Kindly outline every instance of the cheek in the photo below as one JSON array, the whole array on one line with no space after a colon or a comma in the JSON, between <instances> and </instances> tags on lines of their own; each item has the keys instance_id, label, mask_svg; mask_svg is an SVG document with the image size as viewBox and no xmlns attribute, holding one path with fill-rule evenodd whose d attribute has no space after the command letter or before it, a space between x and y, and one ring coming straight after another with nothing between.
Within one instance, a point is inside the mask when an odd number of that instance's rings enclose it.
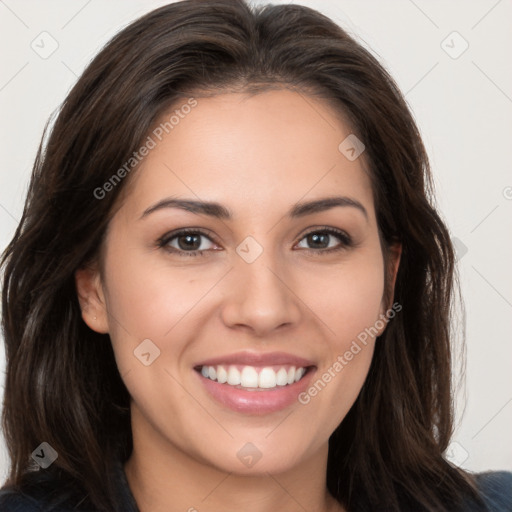
<instances>
[{"instance_id":1,"label":"cheek","mask_svg":"<svg viewBox=\"0 0 512 512\"><path fill-rule=\"evenodd\" d=\"M169 268L164 259L152 253L145 254L139 250L133 250L118 240L112 240L106 258L105 270L110 334L118 363L122 364L125 371L135 362L133 351L144 340L149 339L163 352L169 339L174 340L172 352L177 354L181 351L180 340L170 334L198 301L206 290L207 283L198 280L194 281L190 278L190 270L178 269L170 275Z\"/></svg>"},{"instance_id":2,"label":"cheek","mask_svg":"<svg viewBox=\"0 0 512 512\"><path fill-rule=\"evenodd\" d=\"M179 266L179 260L167 260L165 250L150 246L150 240L139 239L130 234L129 226L126 226L119 220L120 227L112 229L112 235L109 240L106 261L107 288L109 292L109 311L130 333L139 337L151 337L160 338L172 328L174 324L190 310L191 304L197 303L207 288L203 274L199 280L197 274L187 257L183 258L183 264Z\"/></svg>"},{"instance_id":3,"label":"cheek","mask_svg":"<svg viewBox=\"0 0 512 512\"><path fill-rule=\"evenodd\" d=\"M314 274L301 277L301 291L305 304L312 304L312 309L326 327L330 334L328 338L331 349L337 352L345 351L352 341L362 332L376 324L382 311L382 303L384 288L383 260L379 251L375 250L362 255L334 268L318 269Z\"/></svg>"},{"instance_id":4,"label":"cheek","mask_svg":"<svg viewBox=\"0 0 512 512\"><path fill-rule=\"evenodd\" d=\"M324 419L327 430L336 428L355 401L365 380L372 360L376 335L382 328L381 308L384 286L383 259L377 250L346 265L340 266L334 273L332 268L323 273L316 273L315 278L309 278L309 285L302 289L310 295L303 301L314 305L313 309L326 328L322 351L324 356L311 387L307 391L302 401L305 405L309 403L321 411L328 413ZM317 285L315 294L311 290L314 281Z\"/></svg>"},{"instance_id":5,"label":"cheek","mask_svg":"<svg viewBox=\"0 0 512 512\"><path fill-rule=\"evenodd\" d=\"M131 251L113 248L107 257L106 266L110 336L119 372L132 398L147 419L152 422L155 429L159 429L157 417L171 422L172 412L182 404L192 407L190 397L173 377L182 358L198 325L194 320L201 311L200 300L216 280L215 276L191 278L191 268L176 268L171 271L168 264L160 259ZM143 354L149 353L150 364L145 367Z\"/></svg>"}]
</instances>

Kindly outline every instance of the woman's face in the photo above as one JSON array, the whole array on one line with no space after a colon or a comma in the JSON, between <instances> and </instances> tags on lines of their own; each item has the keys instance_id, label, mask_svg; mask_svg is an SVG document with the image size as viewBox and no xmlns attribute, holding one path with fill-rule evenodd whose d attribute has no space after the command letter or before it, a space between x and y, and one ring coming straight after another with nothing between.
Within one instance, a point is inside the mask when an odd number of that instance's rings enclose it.
<instances>
[{"instance_id":1,"label":"woman's face","mask_svg":"<svg viewBox=\"0 0 512 512\"><path fill-rule=\"evenodd\" d=\"M110 334L119 371L131 395L134 436L164 452L185 454L197 461L232 473L281 472L327 451L327 440L354 403L369 370L376 335L384 331L382 319L390 304L384 303L384 262L378 234L370 180L348 142L338 147L352 132L325 103L284 89L255 95L225 94L200 100L168 128L150 135L155 143L133 176L123 204L111 221L105 243L103 275L86 283L90 276L77 272L77 285L82 291L95 282L97 298L84 307L84 319L93 329ZM392 254L395 273L399 257L398 250ZM331 204L314 202L337 197ZM181 205L170 200L191 202ZM168 122L170 112L161 119Z\"/></svg>"}]
</instances>

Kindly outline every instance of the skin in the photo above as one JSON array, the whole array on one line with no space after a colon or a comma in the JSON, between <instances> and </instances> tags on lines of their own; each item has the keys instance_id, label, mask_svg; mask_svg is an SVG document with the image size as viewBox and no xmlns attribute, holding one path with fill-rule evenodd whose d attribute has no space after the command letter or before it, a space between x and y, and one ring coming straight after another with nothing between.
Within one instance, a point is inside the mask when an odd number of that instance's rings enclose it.
<instances>
[{"instance_id":1,"label":"skin","mask_svg":"<svg viewBox=\"0 0 512 512\"><path fill-rule=\"evenodd\" d=\"M124 469L141 512L244 510L248 512L344 510L327 492L325 477L329 438L353 404L365 380L374 350L374 337L306 406L297 402L282 411L261 415L237 413L216 403L204 389L193 368L201 360L244 350L263 352L284 351L315 361L318 378L347 350L360 332L373 325L391 306L384 301L384 261L377 228L372 188L361 157L350 162L337 148L352 131L325 102L287 90L274 90L251 97L233 92L202 99L145 158L131 180L120 208L111 221L104 246L103 264L81 269L75 275L84 321L96 332L109 333L121 376L130 392L134 449ZM139 219L147 208L169 196L220 202L234 213L232 220L223 220L174 208L164 208ZM212 240L200 238L203 255L187 256L158 247L157 239L179 228L202 228L210 231ZM296 202L345 195L362 203L368 218L355 207L340 206L291 220L286 213ZM329 253L308 241L307 234L327 226L349 233L356 245ZM160 349L160 356L146 367L133 354L143 339L150 339ZM247 236L253 237L264 250L254 262L248 264L235 250ZM248 441L257 447L262 457L251 469L242 464L236 454ZM393 246L391 254L392 288L400 260L401 246ZM332 234L324 245L332 248L343 243ZM179 252L178 238L168 243Z\"/></svg>"}]
</instances>

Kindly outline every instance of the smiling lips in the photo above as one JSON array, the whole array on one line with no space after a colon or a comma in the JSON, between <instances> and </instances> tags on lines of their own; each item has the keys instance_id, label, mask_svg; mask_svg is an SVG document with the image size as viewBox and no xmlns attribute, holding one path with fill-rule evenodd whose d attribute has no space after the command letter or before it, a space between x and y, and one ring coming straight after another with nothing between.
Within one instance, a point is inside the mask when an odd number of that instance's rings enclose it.
<instances>
[{"instance_id":1,"label":"smiling lips","mask_svg":"<svg viewBox=\"0 0 512 512\"><path fill-rule=\"evenodd\" d=\"M316 368L312 361L292 355L279 352L267 354L260 354L244 352L204 361L194 367L207 391L218 402L238 412L260 414L277 411L297 401L297 396L307 385L308 378Z\"/></svg>"}]
</instances>

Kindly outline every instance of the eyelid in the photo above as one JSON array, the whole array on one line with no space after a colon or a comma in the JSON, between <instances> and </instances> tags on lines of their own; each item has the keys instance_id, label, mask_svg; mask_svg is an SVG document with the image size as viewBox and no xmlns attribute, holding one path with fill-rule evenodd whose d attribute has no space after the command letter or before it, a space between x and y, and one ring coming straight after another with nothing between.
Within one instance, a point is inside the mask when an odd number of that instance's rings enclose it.
<instances>
[{"instance_id":1,"label":"eyelid","mask_svg":"<svg viewBox=\"0 0 512 512\"><path fill-rule=\"evenodd\" d=\"M314 226L301 235L301 238L299 238L299 241L305 237L312 233L322 232L333 233L341 237L342 236L347 238L351 240L353 238L344 230L330 226L325 225L323 226Z\"/></svg>"}]
</instances>

